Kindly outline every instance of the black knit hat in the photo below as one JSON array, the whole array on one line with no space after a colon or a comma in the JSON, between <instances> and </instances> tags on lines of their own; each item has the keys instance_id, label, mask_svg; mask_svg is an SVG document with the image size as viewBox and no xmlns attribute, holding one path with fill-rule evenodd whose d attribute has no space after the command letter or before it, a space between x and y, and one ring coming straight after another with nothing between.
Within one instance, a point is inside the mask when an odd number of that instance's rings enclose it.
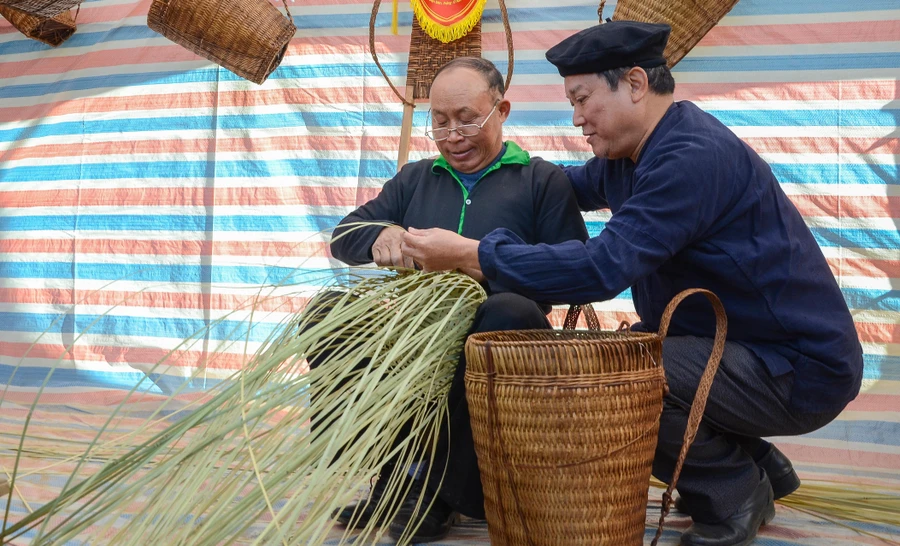
<instances>
[{"instance_id":1,"label":"black knit hat","mask_svg":"<svg viewBox=\"0 0 900 546\"><path fill-rule=\"evenodd\" d=\"M591 73L597 73L616 68L638 66L646 69L666 64L663 54L671 29L669 25L620 20L612 21L589 28L572 35L550 49L546 54L547 60L556 66L561 76Z\"/></svg>"}]
</instances>

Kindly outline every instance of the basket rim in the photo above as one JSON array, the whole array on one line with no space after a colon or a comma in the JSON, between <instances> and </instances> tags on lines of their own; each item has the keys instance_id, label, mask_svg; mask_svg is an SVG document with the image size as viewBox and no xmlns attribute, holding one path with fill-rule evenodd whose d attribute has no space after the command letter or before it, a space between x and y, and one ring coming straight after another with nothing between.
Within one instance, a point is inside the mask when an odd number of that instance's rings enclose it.
<instances>
[{"instance_id":1,"label":"basket rim","mask_svg":"<svg viewBox=\"0 0 900 546\"><path fill-rule=\"evenodd\" d=\"M602 340L607 343L624 344L637 342L656 341L663 341L657 332L619 332L612 330L567 330L545 329L532 329L530 330L517 330L482 332L471 334L467 339L466 344L482 346L489 342L494 348L543 346L552 345L592 344ZM522 340L501 340L489 339L494 335L506 333L514 334L536 334L546 335L546 339Z\"/></svg>"}]
</instances>

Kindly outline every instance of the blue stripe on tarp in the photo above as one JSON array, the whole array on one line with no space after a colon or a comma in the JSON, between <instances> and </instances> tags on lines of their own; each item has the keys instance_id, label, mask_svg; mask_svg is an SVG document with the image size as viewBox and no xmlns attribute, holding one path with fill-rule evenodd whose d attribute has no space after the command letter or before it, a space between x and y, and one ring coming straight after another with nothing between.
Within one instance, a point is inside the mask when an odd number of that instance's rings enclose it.
<instances>
[{"instance_id":1,"label":"blue stripe on tarp","mask_svg":"<svg viewBox=\"0 0 900 546\"><path fill-rule=\"evenodd\" d=\"M864 379L881 379L895 381L900 381L900 356L864 354Z\"/></svg>"},{"instance_id":2,"label":"blue stripe on tarp","mask_svg":"<svg viewBox=\"0 0 900 546\"><path fill-rule=\"evenodd\" d=\"M61 388L82 387L95 388L99 386L127 390L137 387L136 392L161 394L162 392L147 375L142 372L133 370L127 371L109 371L61 368L56 368L53 372L45 388ZM0 364L0 384L16 387L37 387L43 384L52 368L44 367L17 367L12 365ZM180 378L183 383L185 378Z\"/></svg>"},{"instance_id":3,"label":"blue stripe on tarp","mask_svg":"<svg viewBox=\"0 0 900 546\"><path fill-rule=\"evenodd\" d=\"M250 159L243 161L169 161L94 163L55 165L51 163L0 169L0 182L40 182L74 180L161 179L201 179L243 177L288 177L317 176L347 178L368 178L388 180L396 174L396 162L386 159L307 159L255 160ZM900 164L834 164L812 163L774 163L769 165L780 183L819 184L877 184L900 185Z\"/></svg>"},{"instance_id":4,"label":"blue stripe on tarp","mask_svg":"<svg viewBox=\"0 0 900 546\"><path fill-rule=\"evenodd\" d=\"M240 77L223 68L212 67L200 69L177 71L144 72L133 74L111 74L100 76L78 77L47 83L12 85L0 88L0 99L4 98L27 97L72 91L160 84L213 83L220 81L244 81ZM306 64L302 65L281 65L268 79L288 78L292 79L334 77L383 77L374 63L338 63L329 65ZM381 63L387 74L392 77L406 75L406 63L389 63Z\"/></svg>"},{"instance_id":5,"label":"blue stripe on tarp","mask_svg":"<svg viewBox=\"0 0 900 546\"><path fill-rule=\"evenodd\" d=\"M365 177L389 179L396 173L396 161L375 159L361 161L357 159L300 159L266 160L259 159L243 161L162 161L107 163L88 163L72 165L36 165L0 169L0 182L41 182L67 180L111 180L127 178L150 179L154 178L169 179L193 179L243 177L285 177L318 176L354 178Z\"/></svg>"},{"instance_id":6,"label":"blue stripe on tarp","mask_svg":"<svg viewBox=\"0 0 900 546\"><path fill-rule=\"evenodd\" d=\"M885 421L857 420L848 421L835 420L825 427L806 435L807 437L843 441L856 444L863 443L881 445L900 446L900 423Z\"/></svg>"},{"instance_id":7,"label":"blue stripe on tarp","mask_svg":"<svg viewBox=\"0 0 900 546\"><path fill-rule=\"evenodd\" d=\"M137 370L110 371L66 368L34 367L30 366L18 367L14 365L0 364L0 384L17 387L35 388L43 384L52 368L53 373L47 382L46 389L54 389L78 387L93 388L99 387L126 390L136 389L135 392L157 394L171 394L177 390L181 393L204 392L221 383L223 380L208 378L188 378L181 376L153 373L147 374Z\"/></svg>"},{"instance_id":8,"label":"blue stripe on tarp","mask_svg":"<svg viewBox=\"0 0 900 546\"><path fill-rule=\"evenodd\" d=\"M841 290L847 303L851 310L871 310L896 312L900 311L900 290L874 289L842 288Z\"/></svg>"},{"instance_id":9,"label":"blue stripe on tarp","mask_svg":"<svg viewBox=\"0 0 900 546\"><path fill-rule=\"evenodd\" d=\"M877 184L896 185L900 184L900 164L827 164L817 163L813 164L775 163L769 163L770 167L778 180L783 183L814 184Z\"/></svg>"},{"instance_id":10,"label":"blue stripe on tarp","mask_svg":"<svg viewBox=\"0 0 900 546\"><path fill-rule=\"evenodd\" d=\"M0 216L0 232L17 232L42 230L79 231L176 231L199 232L223 231L264 232L288 232L331 231L338 223L343 216L321 215L297 215L293 216L273 215L239 215L235 216L203 215L167 215L163 214L129 215L87 215L29 216Z\"/></svg>"},{"instance_id":11,"label":"blue stripe on tarp","mask_svg":"<svg viewBox=\"0 0 900 546\"><path fill-rule=\"evenodd\" d=\"M900 233L895 229L891 230L879 229L859 229L812 227L811 231L819 245L825 247L842 247L876 249L893 249L900 248Z\"/></svg>"},{"instance_id":12,"label":"blue stripe on tarp","mask_svg":"<svg viewBox=\"0 0 900 546\"><path fill-rule=\"evenodd\" d=\"M770 16L793 14L811 14L843 12L858 12L882 10L899 10L900 6L896 0L867 0L860 2L848 2L844 0L793 0L789 1L777 0L756 0L749 2L738 2L728 15L735 16L762 15Z\"/></svg>"},{"instance_id":13,"label":"blue stripe on tarp","mask_svg":"<svg viewBox=\"0 0 900 546\"><path fill-rule=\"evenodd\" d=\"M254 342L263 342L274 330L276 323L256 322L251 325L246 321L226 320L207 323L203 320L172 317L163 318L114 315L65 314L67 315L11 312L0 312L0 330L8 332L43 332L53 335L78 335L83 334L117 336L143 336L182 339L197 337L220 341L241 341L245 339Z\"/></svg>"},{"instance_id":14,"label":"blue stripe on tarp","mask_svg":"<svg viewBox=\"0 0 900 546\"><path fill-rule=\"evenodd\" d=\"M900 67L900 52L874 52L796 55L727 56L686 58L675 67L674 72L736 72L871 69L888 69ZM223 68L212 66L190 70L145 72L134 74L108 74L96 76L65 78L49 83L10 85L0 88L0 98L25 97L80 90L157 84L214 83L218 81L242 81L240 77ZM375 63L368 60L360 63L306 64L279 66L268 79L313 79L329 77L351 78L382 77ZM557 75L557 69L545 59L518 60L515 64L515 72L520 75ZM407 63L386 62L381 64L390 78L406 75ZM496 64L501 73L507 73L507 61L498 60ZM0 55L4 55L4 48L11 48L19 42L0 44ZM83 39L86 35L76 34L65 46L74 40ZM35 47L33 41L26 41L21 47ZM561 78L559 101L563 100Z\"/></svg>"},{"instance_id":15,"label":"blue stripe on tarp","mask_svg":"<svg viewBox=\"0 0 900 546\"><path fill-rule=\"evenodd\" d=\"M359 111L341 112L330 110L293 112L289 113L245 115L192 115L146 118L131 118L41 123L26 127L0 130L0 141L14 141L52 136L140 132L187 131L279 128L336 127L343 128L365 126L400 126L402 113L398 111ZM728 126L841 126L845 127L866 126L892 127L900 124L900 109L849 109L845 110L822 109L818 110L713 110L708 112ZM571 127L571 110L513 110L506 124L510 126L548 126ZM414 131L422 131L428 121L428 111L414 114Z\"/></svg>"},{"instance_id":16,"label":"blue stripe on tarp","mask_svg":"<svg viewBox=\"0 0 900 546\"><path fill-rule=\"evenodd\" d=\"M891 249L900 248L900 232L894 229L860 229L811 227L811 231L819 245L823 247L841 247ZM599 221L588 221L586 225L590 237L595 237L605 228L605 222Z\"/></svg>"}]
</instances>

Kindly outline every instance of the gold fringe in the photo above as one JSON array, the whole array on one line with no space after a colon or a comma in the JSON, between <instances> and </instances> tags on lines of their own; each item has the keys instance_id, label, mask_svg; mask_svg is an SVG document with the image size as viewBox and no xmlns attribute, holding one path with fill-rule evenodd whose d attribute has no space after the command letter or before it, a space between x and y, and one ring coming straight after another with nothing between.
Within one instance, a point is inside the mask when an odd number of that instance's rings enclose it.
<instances>
[{"instance_id":1,"label":"gold fringe","mask_svg":"<svg viewBox=\"0 0 900 546\"><path fill-rule=\"evenodd\" d=\"M423 30L431 37L444 43L448 43L459 39L467 35L481 19L486 1L487 0L475 0L476 4L473 10L462 20L449 26L443 25L435 21L428 16L422 4L423 0L410 0L410 4L419 23Z\"/></svg>"}]
</instances>

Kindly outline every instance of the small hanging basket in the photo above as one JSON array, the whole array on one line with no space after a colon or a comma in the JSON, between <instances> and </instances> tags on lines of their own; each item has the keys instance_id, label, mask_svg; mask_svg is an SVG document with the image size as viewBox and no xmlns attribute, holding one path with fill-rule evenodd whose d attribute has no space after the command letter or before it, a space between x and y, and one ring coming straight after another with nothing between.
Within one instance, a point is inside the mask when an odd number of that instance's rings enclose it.
<instances>
[{"instance_id":1,"label":"small hanging basket","mask_svg":"<svg viewBox=\"0 0 900 546\"><path fill-rule=\"evenodd\" d=\"M257 84L262 84L279 65L296 30L286 4L287 18L266 0L153 0L148 13L148 27L191 51L216 63L238 75Z\"/></svg>"},{"instance_id":2,"label":"small hanging basket","mask_svg":"<svg viewBox=\"0 0 900 546\"><path fill-rule=\"evenodd\" d=\"M643 544L649 483L666 387L662 358L662 345L674 310L683 299L698 292L705 295L713 304L718 319L713 350L697 391L671 485L663 497L663 508L653 545L657 544L685 456L697 432L712 382L724 349L727 324L723 308L716 295L704 290L688 290L675 297L664 312L658 334L649 333L554 330L508 331L473 334L467 339L465 385L475 446L482 482L491 544L495 546L638 546ZM585 308L590 325L598 325L590 307ZM570 327L577 321L578 308L566 320Z\"/></svg>"},{"instance_id":3,"label":"small hanging basket","mask_svg":"<svg viewBox=\"0 0 900 546\"><path fill-rule=\"evenodd\" d=\"M664 23L670 25L672 29L664 54L670 68L679 62L736 4L739 0L618 0L612 18L614 20L631 20L652 23ZM600 5L600 17L602 22L602 11L605 0Z\"/></svg>"},{"instance_id":4,"label":"small hanging basket","mask_svg":"<svg viewBox=\"0 0 900 546\"><path fill-rule=\"evenodd\" d=\"M0 0L0 6L9 7L13 8L18 11L45 18L53 18L79 5L84 0Z\"/></svg>"},{"instance_id":5,"label":"small hanging basket","mask_svg":"<svg viewBox=\"0 0 900 546\"><path fill-rule=\"evenodd\" d=\"M52 18L37 16L6 6L0 5L0 14L24 35L30 38L44 43L54 47L58 46L69 38L77 29L76 23L70 11L66 11Z\"/></svg>"}]
</instances>

